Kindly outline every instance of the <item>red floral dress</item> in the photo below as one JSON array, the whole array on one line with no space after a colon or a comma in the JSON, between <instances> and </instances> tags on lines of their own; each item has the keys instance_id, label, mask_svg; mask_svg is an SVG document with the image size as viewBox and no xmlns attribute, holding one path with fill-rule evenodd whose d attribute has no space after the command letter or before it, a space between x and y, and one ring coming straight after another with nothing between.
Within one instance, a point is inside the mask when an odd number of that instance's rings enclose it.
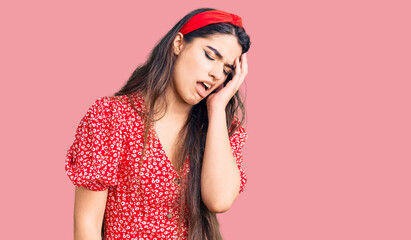
<instances>
[{"instance_id":1,"label":"red floral dress","mask_svg":"<svg viewBox=\"0 0 411 240\"><path fill-rule=\"evenodd\" d=\"M96 100L81 120L76 131L74 142L67 152L65 164L66 173L75 186L83 186L91 190L100 191L108 189L108 195L104 218L105 226L105 239L136 239L140 240L157 239L177 239L178 213L179 208L177 197L180 190L180 181L179 176L185 177L189 171L189 158L185 162L179 175L165 153L153 126L150 127L148 143L140 175L142 181L138 182L138 169L142 154L144 124L141 117L136 113L132 107L128 96L105 96ZM246 130L241 126L230 138L230 144L240 172L241 178L240 193L243 192L247 179L242 167L242 150L247 138ZM133 98L136 108L141 111L146 109L142 94L135 94ZM186 210L180 231L180 239L187 239L188 226ZM139 183L141 184L141 191L139 191Z\"/></svg>"}]
</instances>

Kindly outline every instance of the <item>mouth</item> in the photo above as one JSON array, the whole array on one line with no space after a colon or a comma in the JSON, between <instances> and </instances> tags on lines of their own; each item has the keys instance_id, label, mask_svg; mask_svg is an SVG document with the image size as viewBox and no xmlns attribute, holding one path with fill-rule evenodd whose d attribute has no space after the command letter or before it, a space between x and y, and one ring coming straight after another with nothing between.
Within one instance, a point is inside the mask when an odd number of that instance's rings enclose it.
<instances>
[{"instance_id":1,"label":"mouth","mask_svg":"<svg viewBox=\"0 0 411 240\"><path fill-rule=\"evenodd\" d=\"M204 82L203 83L205 87L206 91L211 87L211 85Z\"/></svg>"},{"instance_id":2,"label":"mouth","mask_svg":"<svg viewBox=\"0 0 411 240\"><path fill-rule=\"evenodd\" d=\"M205 82L198 82L197 81L196 86L197 91L201 97L205 98L208 94L210 89L212 88L213 84Z\"/></svg>"}]
</instances>

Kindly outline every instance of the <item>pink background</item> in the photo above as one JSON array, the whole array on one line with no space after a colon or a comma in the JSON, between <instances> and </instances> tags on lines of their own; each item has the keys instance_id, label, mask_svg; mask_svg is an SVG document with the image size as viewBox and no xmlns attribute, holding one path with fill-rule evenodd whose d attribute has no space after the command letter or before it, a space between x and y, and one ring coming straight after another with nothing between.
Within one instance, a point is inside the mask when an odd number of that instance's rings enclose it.
<instances>
[{"instance_id":1,"label":"pink background","mask_svg":"<svg viewBox=\"0 0 411 240\"><path fill-rule=\"evenodd\" d=\"M197 7L213 7L241 15L253 43L249 52L249 72L246 83L249 140L244 149L244 168L248 177L246 188L229 211L219 216L225 239L325 240L354 239L411 239L410 149L411 139L411 65L410 6L407 1L271 1L246 1L105 1L12 1L0 3L1 41L0 47L1 69L1 150L1 200L2 239L72 239L73 186L65 174L64 159L67 150L74 140L75 129L88 108L99 97L112 94L124 84L136 66L144 61L155 44L180 18Z\"/></svg>"}]
</instances>

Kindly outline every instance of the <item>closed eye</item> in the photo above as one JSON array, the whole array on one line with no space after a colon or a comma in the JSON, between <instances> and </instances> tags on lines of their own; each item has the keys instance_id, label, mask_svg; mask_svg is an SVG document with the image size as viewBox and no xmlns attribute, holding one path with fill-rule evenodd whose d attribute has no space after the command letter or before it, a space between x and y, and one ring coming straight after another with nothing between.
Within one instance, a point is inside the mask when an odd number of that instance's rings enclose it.
<instances>
[{"instance_id":1,"label":"closed eye","mask_svg":"<svg viewBox=\"0 0 411 240\"><path fill-rule=\"evenodd\" d=\"M206 51L204 51L207 58L214 61L216 59L211 58Z\"/></svg>"},{"instance_id":2,"label":"closed eye","mask_svg":"<svg viewBox=\"0 0 411 240\"><path fill-rule=\"evenodd\" d=\"M205 56L209 59L213 61L215 61L215 59L211 58L205 50L204 53L205 51ZM223 71L225 75L229 75L231 73L229 73L224 70Z\"/></svg>"}]
</instances>

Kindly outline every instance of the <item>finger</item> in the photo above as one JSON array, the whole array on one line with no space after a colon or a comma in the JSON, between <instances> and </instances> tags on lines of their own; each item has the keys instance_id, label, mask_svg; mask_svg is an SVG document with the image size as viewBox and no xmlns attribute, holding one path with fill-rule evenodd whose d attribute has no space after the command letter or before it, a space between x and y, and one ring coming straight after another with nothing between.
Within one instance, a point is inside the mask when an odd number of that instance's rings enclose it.
<instances>
[{"instance_id":1,"label":"finger","mask_svg":"<svg viewBox=\"0 0 411 240\"><path fill-rule=\"evenodd\" d=\"M242 74L247 75L248 71L248 62L247 57L245 52L242 56Z\"/></svg>"},{"instance_id":2,"label":"finger","mask_svg":"<svg viewBox=\"0 0 411 240\"><path fill-rule=\"evenodd\" d=\"M239 82L241 78L241 74L242 74L241 68L239 60L239 58L236 58L235 61L235 74L230 81L229 80L225 87L228 89L232 89L230 90L234 93L237 92L237 91L239 87Z\"/></svg>"},{"instance_id":3,"label":"finger","mask_svg":"<svg viewBox=\"0 0 411 240\"><path fill-rule=\"evenodd\" d=\"M237 84L242 72L241 70L240 61L239 63L239 59L238 57L235 61L235 75L232 80Z\"/></svg>"},{"instance_id":4,"label":"finger","mask_svg":"<svg viewBox=\"0 0 411 240\"><path fill-rule=\"evenodd\" d=\"M241 67L240 58L237 58L236 61L236 74L237 72L240 76L242 73L242 68Z\"/></svg>"},{"instance_id":5,"label":"finger","mask_svg":"<svg viewBox=\"0 0 411 240\"><path fill-rule=\"evenodd\" d=\"M241 66L238 66L239 69L241 69L241 74L237 77L239 77L236 88L237 88L237 90L239 89L244 80L247 73L248 72L244 72L244 70L247 71L247 61L245 56L244 53L241 57L242 61L241 62Z\"/></svg>"},{"instance_id":6,"label":"finger","mask_svg":"<svg viewBox=\"0 0 411 240\"><path fill-rule=\"evenodd\" d=\"M248 62L247 57L245 52L241 57L242 57L241 67L242 71L242 73L240 81L240 85L242 84L245 79L245 78L248 73Z\"/></svg>"},{"instance_id":7,"label":"finger","mask_svg":"<svg viewBox=\"0 0 411 240\"><path fill-rule=\"evenodd\" d=\"M235 80L234 77L232 80L228 81L224 87L225 88L229 89L231 91L236 91L236 85L237 87L236 82L238 77L237 76Z\"/></svg>"}]
</instances>

